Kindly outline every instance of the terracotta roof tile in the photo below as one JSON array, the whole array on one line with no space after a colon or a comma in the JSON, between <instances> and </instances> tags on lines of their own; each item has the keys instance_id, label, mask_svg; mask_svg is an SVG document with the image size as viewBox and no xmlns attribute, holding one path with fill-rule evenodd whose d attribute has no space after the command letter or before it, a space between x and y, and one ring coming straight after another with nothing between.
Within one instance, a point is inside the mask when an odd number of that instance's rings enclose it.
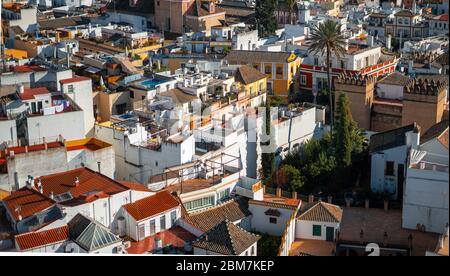
<instances>
[{"instance_id":1,"label":"terracotta roof tile","mask_svg":"<svg viewBox=\"0 0 450 276\"><path fill-rule=\"evenodd\" d=\"M75 76L75 77L67 79L61 80L60 82L61 84L65 84L79 82L84 81L91 80L90 78L82 76Z\"/></svg>"},{"instance_id":2,"label":"terracotta roof tile","mask_svg":"<svg viewBox=\"0 0 450 276\"><path fill-rule=\"evenodd\" d=\"M241 198L231 200L219 205L199 212L195 212L187 215L186 220L191 224L197 228L205 232L209 230L216 225L222 221L227 219L232 222L235 222L251 215L251 213L248 209L248 200Z\"/></svg>"},{"instance_id":3,"label":"terracotta roof tile","mask_svg":"<svg viewBox=\"0 0 450 276\"><path fill-rule=\"evenodd\" d=\"M288 209L292 210L296 210L299 206L301 202L301 200L289 198L282 197L278 197L274 195L269 194L265 193L264 196L263 200L249 200L249 204L261 205L264 206L271 207Z\"/></svg>"},{"instance_id":4,"label":"terracotta roof tile","mask_svg":"<svg viewBox=\"0 0 450 276\"><path fill-rule=\"evenodd\" d=\"M124 205L123 206L130 215L137 221L153 216L180 206L180 203L167 191L157 192L156 194L139 200L135 202Z\"/></svg>"},{"instance_id":5,"label":"terracotta roof tile","mask_svg":"<svg viewBox=\"0 0 450 276\"><path fill-rule=\"evenodd\" d=\"M215 226L192 243L193 246L199 248L218 253L224 255L239 255L260 239L260 236L250 233L228 221L229 220L224 220Z\"/></svg>"},{"instance_id":6,"label":"terracotta roof tile","mask_svg":"<svg viewBox=\"0 0 450 276\"><path fill-rule=\"evenodd\" d=\"M241 65L236 72L235 76L236 80L246 85L249 84L253 83L266 77L264 74L252 67L247 65Z\"/></svg>"},{"instance_id":7,"label":"terracotta roof tile","mask_svg":"<svg viewBox=\"0 0 450 276\"><path fill-rule=\"evenodd\" d=\"M338 206L320 201L318 202L305 204L304 208L302 207L299 214L298 219L308 221L331 222L337 223L341 221L343 210Z\"/></svg>"},{"instance_id":8,"label":"terracotta roof tile","mask_svg":"<svg viewBox=\"0 0 450 276\"><path fill-rule=\"evenodd\" d=\"M15 240L18 246L21 251L25 251L49 245L58 243L63 242L69 239L69 233L68 226L66 225L64 226L44 231L34 232L27 233L15 236Z\"/></svg>"},{"instance_id":9,"label":"terracotta roof tile","mask_svg":"<svg viewBox=\"0 0 450 276\"><path fill-rule=\"evenodd\" d=\"M46 87L40 87L38 88L32 88L24 89L24 92L22 93L17 93L20 99L23 100L30 100L34 99L36 95L50 94L48 93L50 93Z\"/></svg>"},{"instance_id":10,"label":"terracotta roof tile","mask_svg":"<svg viewBox=\"0 0 450 276\"><path fill-rule=\"evenodd\" d=\"M13 68L14 72L20 73L35 72L46 71L46 69L42 67L35 65L20 65L22 66L17 66Z\"/></svg>"},{"instance_id":11,"label":"terracotta roof tile","mask_svg":"<svg viewBox=\"0 0 450 276\"><path fill-rule=\"evenodd\" d=\"M445 14L443 14L433 17L433 20L445 21L449 21L449 14L447 13Z\"/></svg>"},{"instance_id":12,"label":"terracotta roof tile","mask_svg":"<svg viewBox=\"0 0 450 276\"><path fill-rule=\"evenodd\" d=\"M410 78L407 76L399 72L395 72L387 76L378 82L381 84L395 85L404 86L410 81Z\"/></svg>"},{"instance_id":13,"label":"terracotta roof tile","mask_svg":"<svg viewBox=\"0 0 450 276\"><path fill-rule=\"evenodd\" d=\"M47 209L54 205L56 202L41 194L38 191L25 187L13 192L12 194L5 198L3 200L5 206L16 221L20 220L19 219L19 213L15 210L20 210L20 214L23 220L24 219L37 213Z\"/></svg>"},{"instance_id":14,"label":"terracotta roof tile","mask_svg":"<svg viewBox=\"0 0 450 276\"><path fill-rule=\"evenodd\" d=\"M51 192L55 196L65 193L70 192L73 199L71 202L67 201L67 204L90 202L98 198L106 197L124 191L129 190L127 187L112 179L86 168L80 168L68 171L44 176L34 180L36 186L40 178L43 189L43 193L47 196L50 196ZM66 202L59 202L62 204L66 204ZM78 178L78 184L75 183Z\"/></svg>"},{"instance_id":15,"label":"terracotta roof tile","mask_svg":"<svg viewBox=\"0 0 450 276\"><path fill-rule=\"evenodd\" d=\"M138 191L149 192L153 192L147 188L143 185L139 183L130 182L126 181L119 181L122 185L130 189L131 190Z\"/></svg>"}]
</instances>

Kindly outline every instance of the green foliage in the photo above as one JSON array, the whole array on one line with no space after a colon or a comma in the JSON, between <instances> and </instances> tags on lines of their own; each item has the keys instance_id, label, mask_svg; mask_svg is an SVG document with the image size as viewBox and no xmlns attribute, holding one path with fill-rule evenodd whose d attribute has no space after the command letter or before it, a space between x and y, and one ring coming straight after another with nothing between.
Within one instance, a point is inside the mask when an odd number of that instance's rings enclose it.
<instances>
[{"instance_id":1,"label":"green foliage","mask_svg":"<svg viewBox=\"0 0 450 276\"><path fill-rule=\"evenodd\" d=\"M345 49L346 43L345 38L341 32L341 26L339 23L329 20L328 20L323 23L321 23L316 26L312 28L310 38L309 36L308 40L311 44L309 50L314 54L326 55L327 74L328 84L331 84L331 75L330 71L331 63L331 58L332 54L339 58L345 55L346 51ZM330 119L330 124L333 129L333 121L334 117L333 108L333 95L331 89L331 85L328 85L329 95Z\"/></svg>"},{"instance_id":2,"label":"green foliage","mask_svg":"<svg viewBox=\"0 0 450 276\"><path fill-rule=\"evenodd\" d=\"M301 188L304 184L304 179L299 170L295 167L291 165L286 164L284 165L283 165L277 170L272 174L272 183L281 188L284 190L288 190L295 191Z\"/></svg>"},{"instance_id":3,"label":"green foliage","mask_svg":"<svg viewBox=\"0 0 450 276\"><path fill-rule=\"evenodd\" d=\"M267 102L269 107L278 107L282 105L285 105L285 100L284 98L280 96L275 95L273 96L269 96Z\"/></svg>"},{"instance_id":4,"label":"green foliage","mask_svg":"<svg viewBox=\"0 0 450 276\"><path fill-rule=\"evenodd\" d=\"M273 236L265 234L259 233L255 233L261 236L261 239L258 241L257 246L257 250L258 256L277 256L279 248L281 244L281 237L277 236Z\"/></svg>"},{"instance_id":5,"label":"green foliage","mask_svg":"<svg viewBox=\"0 0 450 276\"><path fill-rule=\"evenodd\" d=\"M259 37L266 37L274 34L277 28L277 24L275 16L275 12L276 0L256 0L255 16L256 24L258 31Z\"/></svg>"},{"instance_id":6,"label":"green foliage","mask_svg":"<svg viewBox=\"0 0 450 276\"><path fill-rule=\"evenodd\" d=\"M351 140L351 135L354 125L349 108L349 104L348 99L345 93L341 93L338 100L336 111L335 133L336 139L336 155L338 158L338 162L341 167L346 167L350 165L352 160L351 157L352 157L353 143Z\"/></svg>"},{"instance_id":7,"label":"green foliage","mask_svg":"<svg viewBox=\"0 0 450 276\"><path fill-rule=\"evenodd\" d=\"M222 53L225 54L227 54L231 51L231 47L229 46L224 46L223 49Z\"/></svg>"},{"instance_id":8,"label":"green foliage","mask_svg":"<svg viewBox=\"0 0 450 276\"><path fill-rule=\"evenodd\" d=\"M349 106L349 101L345 93L341 93L338 100L336 114L335 148L337 160L341 168L345 167L350 166L355 157L363 151L363 147L364 137L361 132L357 127L352 117L351 112Z\"/></svg>"}]
</instances>

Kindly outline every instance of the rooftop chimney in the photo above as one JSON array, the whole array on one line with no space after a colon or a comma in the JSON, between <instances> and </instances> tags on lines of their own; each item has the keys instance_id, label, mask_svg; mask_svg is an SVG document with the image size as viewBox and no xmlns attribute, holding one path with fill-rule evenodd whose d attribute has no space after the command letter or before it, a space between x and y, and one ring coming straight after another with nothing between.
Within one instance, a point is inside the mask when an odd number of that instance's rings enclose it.
<instances>
[{"instance_id":1,"label":"rooftop chimney","mask_svg":"<svg viewBox=\"0 0 450 276\"><path fill-rule=\"evenodd\" d=\"M17 84L16 90L17 90L16 92L20 94L23 94L24 92L24 86L21 82L20 84Z\"/></svg>"},{"instance_id":2,"label":"rooftop chimney","mask_svg":"<svg viewBox=\"0 0 450 276\"><path fill-rule=\"evenodd\" d=\"M314 201L314 195L310 194L308 197L308 201L309 203L313 203Z\"/></svg>"},{"instance_id":3,"label":"rooftop chimney","mask_svg":"<svg viewBox=\"0 0 450 276\"><path fill-rule=\"evenodd\" d=\"M79 186L80 180L79 182L79 177L76 177L74 182L74 186L77 187Z\"/></svg>"}]
</instances>

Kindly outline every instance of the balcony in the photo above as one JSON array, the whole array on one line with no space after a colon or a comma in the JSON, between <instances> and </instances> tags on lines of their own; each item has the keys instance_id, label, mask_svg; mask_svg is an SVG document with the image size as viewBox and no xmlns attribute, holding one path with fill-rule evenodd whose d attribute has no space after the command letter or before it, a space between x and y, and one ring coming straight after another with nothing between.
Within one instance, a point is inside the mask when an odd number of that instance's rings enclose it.
<instances>
[{"instance_id":1,"label":"balcony","mask_svg":"<svg viewBox=\"0 0 450 276\"><path fill-rule=\"evenodd\" d=\"M247 177L242 177L237 184L235 188L235 193L242 196L255 200L263 200L264 195L263 188L261 181Z\"/></svg>"}]
</instances>

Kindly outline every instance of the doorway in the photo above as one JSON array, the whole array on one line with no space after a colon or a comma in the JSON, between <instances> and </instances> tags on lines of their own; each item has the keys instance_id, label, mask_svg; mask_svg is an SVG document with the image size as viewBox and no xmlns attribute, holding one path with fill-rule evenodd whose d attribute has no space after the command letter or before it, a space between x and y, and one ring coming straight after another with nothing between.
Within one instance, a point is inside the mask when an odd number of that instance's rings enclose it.
<instances>
[{"instance_id":1,"label":"doorway","mask_svg":"<svg viewBox=\"0 0 450 276\"><path fill-rule=\"evenodd\" d=\"M326 241L334 241L334 227L326 227Z\"/></svg>"}]
</instances>

